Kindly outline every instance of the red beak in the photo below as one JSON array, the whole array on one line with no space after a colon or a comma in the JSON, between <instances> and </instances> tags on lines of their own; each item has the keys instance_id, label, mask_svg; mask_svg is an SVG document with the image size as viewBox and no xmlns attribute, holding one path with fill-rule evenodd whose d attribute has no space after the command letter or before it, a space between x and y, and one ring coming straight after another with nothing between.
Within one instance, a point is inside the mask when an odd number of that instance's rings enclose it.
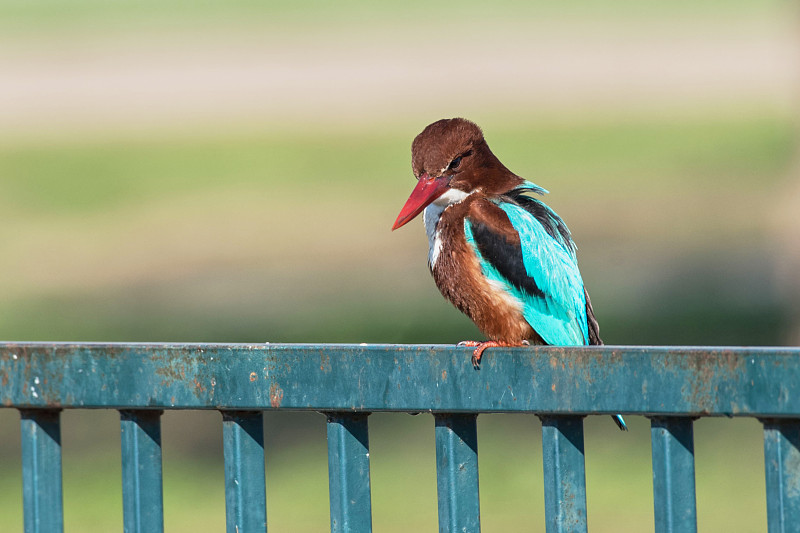
<instances>
[{"instance_id":1,"label":"red beak","mask_svg":"<svg viewBox=\"0 0 800 533\"><path fill-rule=\"evenodd\" d=\"M438 178L432 178L425 172L419 179L417 184L399 214L391 230L398 229L414 218L428 206L449 189L449 176L442 176Z\"/></svg>"}]
</instances>

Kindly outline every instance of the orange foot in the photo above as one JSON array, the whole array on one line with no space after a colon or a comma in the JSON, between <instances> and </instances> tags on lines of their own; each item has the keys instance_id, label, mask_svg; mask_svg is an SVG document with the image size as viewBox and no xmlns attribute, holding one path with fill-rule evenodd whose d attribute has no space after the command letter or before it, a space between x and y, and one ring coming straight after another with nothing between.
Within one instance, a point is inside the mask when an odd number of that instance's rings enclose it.
<instances>
[{"instance_id":1,"label":"orange foot","mask_svg":"<svg viewBox=\"0 0 800 533\"><path fill-rule=\"evenodd\" d=\"M479 364L483 353L487 348L494 347L513 347L528 346L529 342L526 340L516 342L510 341L498 341L490 340L488 341L465 341L459 342L457 346L466 347L476 347L471 358L472 363L475 368L479 368Z\"/></svg>"}]
</instances>

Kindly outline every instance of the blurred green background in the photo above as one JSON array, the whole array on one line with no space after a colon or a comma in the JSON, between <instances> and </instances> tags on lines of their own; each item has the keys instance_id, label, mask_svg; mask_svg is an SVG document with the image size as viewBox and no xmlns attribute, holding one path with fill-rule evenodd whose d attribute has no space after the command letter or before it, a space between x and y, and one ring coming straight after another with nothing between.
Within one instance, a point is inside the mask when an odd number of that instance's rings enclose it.
<instances>
[{"instance_id":1,"label":"blurred green background","mask_svg":"<svg viewBox=\"0 0 800 533\"><path fill-rule=\"evenodd\" d=\"M800 343L800 172L797 97L800 93L800 37L797 3L753 0L686 2L457 2L229 2L46 0L34 3L0 0L0 296L0 339L41 341L354 342L451 343L480 336L470 322L441 298L426 269L427 244L420 221L392 234L389 227L413 186L409 142L426 124L443 117L464 116L480 123L493 150L513 171L552 191L547 200L567 221L578 244L581 267L607 344L787 345ZM696 426L699 526L702 531L758 531L766 527L760 424L751 420L700 420ZM375 531L436 530L432 417L382 414L371 418ZM483 531L544 531L539 422L531 416L481 416L479 419ZM268 413L266 426L269 530L314 533L328 528L324 418L319 414ZM589 522L592 531L652 531L649 421L633 417L626 435L603 417L586 421ZM164 416L165 510L167 531L219 531L225 526L219 414L172 412ZM112 412L63 414L66 531L114 531L121 527L118 417ZM18 413L0 409L0 514L4 531L22 530Z\"/></svg>"}]
</instances>

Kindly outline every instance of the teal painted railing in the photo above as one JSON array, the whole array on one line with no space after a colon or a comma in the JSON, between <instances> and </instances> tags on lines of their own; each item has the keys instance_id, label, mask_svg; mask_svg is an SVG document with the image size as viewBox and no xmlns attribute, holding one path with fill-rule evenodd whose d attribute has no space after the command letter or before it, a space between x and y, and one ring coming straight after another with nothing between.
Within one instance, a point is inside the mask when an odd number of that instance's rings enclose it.
<instances>
[{"instance_id":1,"label":"teal painted railing","mask_svg":"<svg viewBox=\"0 0 800 533\"><path fill-rule=\"evenodd\" d=\"M0 405L21 412L24 522L26 532L63 531L59 410L74 408L112 408L120 411L124 531L148 533L163 531L160 418L163 409L212 409L222 411L225 464L226 523L228 533L266 531L266 516L262 412L268 410L310 410L327 412L331 531L364 533L371 530L368 413L379 411L434 413L440 532L478 532L480 527L476 418L479 413L522 412L538 415L542 421L546 530L550 532L587 531L583 420L586 415L623 413L650 417L656 532L696 532L693 420L703 416L755 416L763 422L768 526L769 533L797 531L800 520L800 348L546 347L489 350L479 370L471 366L469 349L444 346L335 345L66 344L21 344L0 344Z\"/></svg>"}]
</instances>

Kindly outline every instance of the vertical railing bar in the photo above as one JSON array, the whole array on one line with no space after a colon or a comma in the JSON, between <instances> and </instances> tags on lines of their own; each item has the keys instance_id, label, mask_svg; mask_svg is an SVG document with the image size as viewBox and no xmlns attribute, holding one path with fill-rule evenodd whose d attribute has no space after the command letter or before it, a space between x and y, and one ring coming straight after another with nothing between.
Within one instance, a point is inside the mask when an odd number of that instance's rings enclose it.
<instances>
[{"instance_id":1,"label":"vertical railing bar","mask_svg":"<svg viewBox=\"0 0 800 533\"><path fill-rule=\"evenodd\" d=\"M587 529L587 518L583 416L571 415L567 416L541 416L542 426L543 465L545 497L545 516L547 533L585 533Z\"/></svg>"},{"instance_id":2,"label":"vertical railing bar","mask_svg":"<svg viewBox=\"0 0 800 533\"><path fill-rule=\"evenodd\" d=\"M477 413L465 414L434 414L435 424L439 533L472 532L480 532L480 509L477 442Z\"/></svg>"},{"instance_id":3,"label":"vertical railing bar","mask_svg":"<svg viewBox=\"0 0 800 533\"><path fill-rule=\"evenodd\" d=\"M330 510L330 524L331 532L340 533L359 533L372 531L370 472L368 426L368 413L336 413L327 413L327 430Z\"/></svg>"},{"instance_id":4,"label":"vertical railing bar","mask_svg":"<svg viewBox=\"0 0 800 533\"><path fill-rule=\"evenodd\" d=\"M786 533L797 530L800 519L800 419L768 419L762 421L764 425L764 443L768 533Z\"/></svg>"},{"instance_id":5,"label":"vertical railing bar","mask_svg":"<svg viewBox=\"0 0 800 533\"><path fill-rule=\"evenodd\" d=\"M26 409L21 411L21 434L23 478L23 508L25 533L63 533L62 461L61 456L60 409Z\"/></svg>"},{"instance_id":6,"label":"vertical railing bar","mask_svg":"<svg viewBox=\"0 0 800 533\"><path fill-rule=\"evenodd\" d=\"M225 474L226 516L226 533L265 532L267 528L266 519L266 498L263 429L263 413L259 411L222 411Z\"/></svg>"},{"instance_id":7,"label":"vertical railing bar","mask_svg":"<svg viewBox=\"0 0 800 533\"><path fill-rule=\"evenodd\" d=\"M120 417L123 502L123 529L125 533L158 533L164 530L161 431L160 418L163 412L159 410L120 410Z\"/></svg>"},{"instance_id":8,"label":"vertical railing bar","mask_svg":"<svg viewBox=\"0 0 800 533\"><path fill-rule=\"evenodd\" d=\"M689 533L697 531L695 473L693 435L693 419L688 417L653 417L651 421L651 432L655 533Z\"/></svg>"}]
</instances>

